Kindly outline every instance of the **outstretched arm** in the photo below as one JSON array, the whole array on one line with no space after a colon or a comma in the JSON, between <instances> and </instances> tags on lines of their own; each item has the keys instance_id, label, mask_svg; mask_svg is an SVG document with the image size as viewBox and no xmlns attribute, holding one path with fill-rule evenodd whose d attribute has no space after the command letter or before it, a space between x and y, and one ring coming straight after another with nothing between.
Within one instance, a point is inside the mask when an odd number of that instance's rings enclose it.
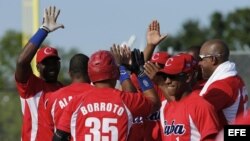
<instances>
[{"instance_id":1,"label":"outstretched arm","mask_svg":"<svg viewBox=\"0 0 250 141\"><path fill-rule=\"evenodd\" d=\"M110 50L114 57L116 62L119 67L120 74L120 78L119 78L122 88L123 91L136 92L136 88L135 88L130 79L130 74L127 69L129 69L125 67L129 65L129 61L131 56L130 48L126 46L122 47L121 47L118 45L113 44L113 45Z\"/></svg>"},{"instance_id":2,"label":"outstretched arm","mask_svg":"<svg viewBox=\"0 0 250 141\"><path fill-rule=\"evenodd\" d=\"M25 46L17 59L15 76L17 81L22 83L26 83L29 77L32 73L31 67L30 64L32 60L32 59L35 55L41 44L45 39L50 31L51 32L52 32L59 28L63 28L65 27L61 24L56 23L58 17L60 13L60 10L57 10L56 7L52 7L50 6L44 10L43 23L41 27L38 30L31 38L27 44Z\"/></svg>"},{"instance_id":3,"label":"outstretched arm","mask_svg":"<svg viewBox=\"0 0 250 141\"><path fill-rule=\"evenodd\" d=\"M163 40L168 36L166 35L161 35L160 32L160 25L158 21L157 20L153 20L149 26L147 32L147 43L146 47L143 52L144 54L144 60L146 61L150 60L151 57L154 51L156 46Z\"/></svg>"},{"instance_id":4,"label":"outstretched arm","mask_svg":"<svg viewBox=\"0 0 250 141\"><path fill-rule=\"evenodd\" d=\"M139 84L140 87L142 91L144 96L153 103L153 108L151 109L151 113L152 113L159 109L161 105L161 103L157 94L155 90L152 82L148 76L146 75L144 65L144 57L143 53L135 49L134 49L131 55L132 63L133 68L138 68L134 70L136 72L134 72L137 76L137 77Z\"/></svg>"}]
</instances>

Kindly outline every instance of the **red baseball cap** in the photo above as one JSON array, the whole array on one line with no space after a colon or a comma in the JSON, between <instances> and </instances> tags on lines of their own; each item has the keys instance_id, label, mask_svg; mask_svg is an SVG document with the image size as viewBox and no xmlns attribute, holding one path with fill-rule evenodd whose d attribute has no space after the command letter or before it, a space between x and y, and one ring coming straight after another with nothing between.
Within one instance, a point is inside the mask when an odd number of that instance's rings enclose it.
<instances>
[{"instance_id":1,"label":"red baseball cap","mask_svg":"<svg viewBox=\"0 0 250 141\"><path fill-rule=\"evenodd\" d=\"M57 57L55 58L60 59L59 55L58 57L58 53L57 49L47 46L40 48L37 53L36 60L37 63L39 63L43 61L45 59L49 57Z\"/></svg>"},{"instance_id":2,"label":"red baseball cap","mask_svg":"<svg viewBox=\"0 0 250 141\"><path fill-rule=\"evenodd\" d=\"M191 62L187 61L182 55L176 55L174 56L169 58L166 62L164 68L159 71L162 72L166 74L172 75L176 75L182 73L187 73L193 70L192 67Z\"/></svg>"},{"instance_id":3,"label":"red baseball cap","mask_svg":"<svg viewBox=\"0 0 250 141\"><path fill-rule=\"evenodd\" d=\"M150 61L154 63L158 63L164 65L165 64L167 60L170 56L167 52L156 52L158 53L154 53L153 56L152 56Z\"/></svg>"},{"instance_id":4,"label":"red baseball cap","mask_svg":"<svg viewBox=\"0 0 250 141\"><path fill-rule=\"evenodd\" d=\"M185 60L190 63L193 70L197 70L199 68L198 63L198 61L191 55L187 53L180 53L176 55L178 55L184 57Z\"/></svg>"}]
</instances>

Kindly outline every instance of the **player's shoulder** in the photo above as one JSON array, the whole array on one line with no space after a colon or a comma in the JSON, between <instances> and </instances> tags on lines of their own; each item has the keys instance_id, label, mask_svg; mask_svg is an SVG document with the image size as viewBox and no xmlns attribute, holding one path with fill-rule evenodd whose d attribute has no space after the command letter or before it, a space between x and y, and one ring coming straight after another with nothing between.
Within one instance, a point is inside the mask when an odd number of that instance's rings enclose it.
<instances>
[{"instance_id":1,"label":"player's shoulder","mask_svg":"<svg viewBox=\"0 0 250 141\"><path fill-rule=\"evenodd\" d=\"M28 79L27 82L19 82L19 81L15 79L15 80L17 84L17 85L24 86L28 89L31 88L33 89L37 87L44 87L42 86L46 85L44 80L38 77L33 74L31 74Z\"/></svg>"},{"instance_id":2,"label":"player's shoulder","mask_svg":"<svg viewBox=\"0 0 250 141\"><path fill-rule=\"evenodd\" d=\"M45 94L48 96L48 99L53 100L54 100L60 97L64 96L64 95L69 93L69 86L63 86L65 87L60 87L56 90Z\"/></svg>"},{"instance_id":3,"label":"player's shoulder","mask_svg":"<svg viewBox=\"0 0 250 141\"><path fill-rule=\"evenodd\" d=\"M244 85L243 79L239 76L237 75L235 76L228 77L220 80L218 80L216 81L211 84L211 86L215 87L228 88L232 87L233 84L233 86L237 85L236 86L240 85Z\"/></svg>"},{"instance_id":4,"label":"player's shoulder","mask_svg":"<svg viewBox=\"0 0 250 141\"><path fill-rule=\"evenodd\" d=\"M61 94L62 93L66 92L67 90L67 86L63 87L62 87L58 89L55 91L48 93L52 96L56 96L55 97Z\"/></svg>"},{"instance_id":5,"label":"player's shoulder","mask_svg":"<svg viewBox=\"0 0 250 141\"><path fill-rule=\"evenodd\" d=\"M212 107L212 105L206 100L201 96L199 95L199 91L194 91L190 93L189 96L189 98L185 101L188 101L188 105L193 107L200 108L205 108Z\"/></svg>"},{"instance_id":6,"label":"player's shoulder","mask_svg":"<svg viewBox=\"0 0 250 141\"><path fill-rule=\"evenodd\" d=\"M216 81L211 84L208 88L208 92L213 93L224 93L228 95L234 94L234 93L240 89L244 88L245 86L244 82L239 78L241 77L235 76L231 76L233 77L229 77L225 79L219 80Z\"/></svg>"},{"instance_id":7,"label":"player's shoulder","mask_svg":"<svg viewBox=\"0 0 250 141\"><path fill-rule=\"evenodd\" d=\"M87 90L82 93L87 94L91 94L88 96L97 97L108 97L112 98L110 97L115 97L119 96L122 92L122 91L117 89L111 88L98 88L94 87L92 88Z\"/></svg>"}]
</instances>

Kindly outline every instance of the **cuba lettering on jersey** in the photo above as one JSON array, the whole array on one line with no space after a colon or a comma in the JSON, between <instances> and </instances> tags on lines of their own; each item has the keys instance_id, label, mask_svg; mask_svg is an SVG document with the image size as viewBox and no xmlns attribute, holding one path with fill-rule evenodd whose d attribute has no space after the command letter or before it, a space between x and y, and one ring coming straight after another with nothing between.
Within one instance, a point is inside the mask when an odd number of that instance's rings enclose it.
<instances>
[{"instance_id":1,"label":"cuba lettering on jersey","mask_svg":"<svg viewBox=\"0 0 250 141\"><path fill-rule=\"evenodd\" d=\"M157 111L151 114L151 115L146 118L146 120L155 121L161 120L160 119L160 111Z\"/></svg>"},{"instance_id":2,"label":"cuba lettering on jersey","mask_svg":"<svg viewBox=\"0 0 250 141\"><path fill-rule=\"evenodd\" d=\"M133 122L134 124L143 123L144 120L153 121L159 121L160 119L160 111L157 111L153 113L148 116L147 118L143 119L143 117L135 117L133 120Z\"/></svg>"},{"instance_id":3,"label":"cuba lettering on jersey","mask_svg":"<svg viewBox=\"0 0 250 141\"><path fill-rule=\"evenodd\" d=\"M219 127L218 118L216 114L216 112L211 104L210 104L204 99L196 93L191 93L179 101L173 101L169 102L166 100L162 102L162 106L160 110L161 111L160 116L161 125L162 129L162 136L163 140L174 140L172 141L179 140L202 140L212 135L214 135L219 132Z\"/></svg>"},{"instance_id":4,"label":"cuba lettering on jersey","mask_svg":"<svg viewBox=\"0 0 250 141\"><path fill-rule=\"evenodd\" d=\"M172 121L170 125L165 119L164 124L164 134L168 136L168 135L173 134L177 136L179 135L183 135L185 132L186 131L185 126L184 124L175 124L175 120Z\"/></svg>"}]
</instances>

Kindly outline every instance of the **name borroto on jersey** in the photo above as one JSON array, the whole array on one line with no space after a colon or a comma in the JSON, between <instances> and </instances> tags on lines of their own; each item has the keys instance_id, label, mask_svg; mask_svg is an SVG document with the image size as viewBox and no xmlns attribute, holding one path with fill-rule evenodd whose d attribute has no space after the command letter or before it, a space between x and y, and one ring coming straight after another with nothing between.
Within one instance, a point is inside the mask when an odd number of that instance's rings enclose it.
<instances>
[{"instance_id":1,"label":"name borroto on jersey","mask_svg":"<svg viewBox=\"0 0 250 141\"><path fill-rule=\"evenodd\" d=\"M85 115L89 113L96 112L109 112L119 115L117 116L121 116L122 115L124 111L124 107L122 107L119 105L111 103L100 102L98 103L91 103L81 107L80 109L83 115Z\"/></svg>"}]
</instances>

